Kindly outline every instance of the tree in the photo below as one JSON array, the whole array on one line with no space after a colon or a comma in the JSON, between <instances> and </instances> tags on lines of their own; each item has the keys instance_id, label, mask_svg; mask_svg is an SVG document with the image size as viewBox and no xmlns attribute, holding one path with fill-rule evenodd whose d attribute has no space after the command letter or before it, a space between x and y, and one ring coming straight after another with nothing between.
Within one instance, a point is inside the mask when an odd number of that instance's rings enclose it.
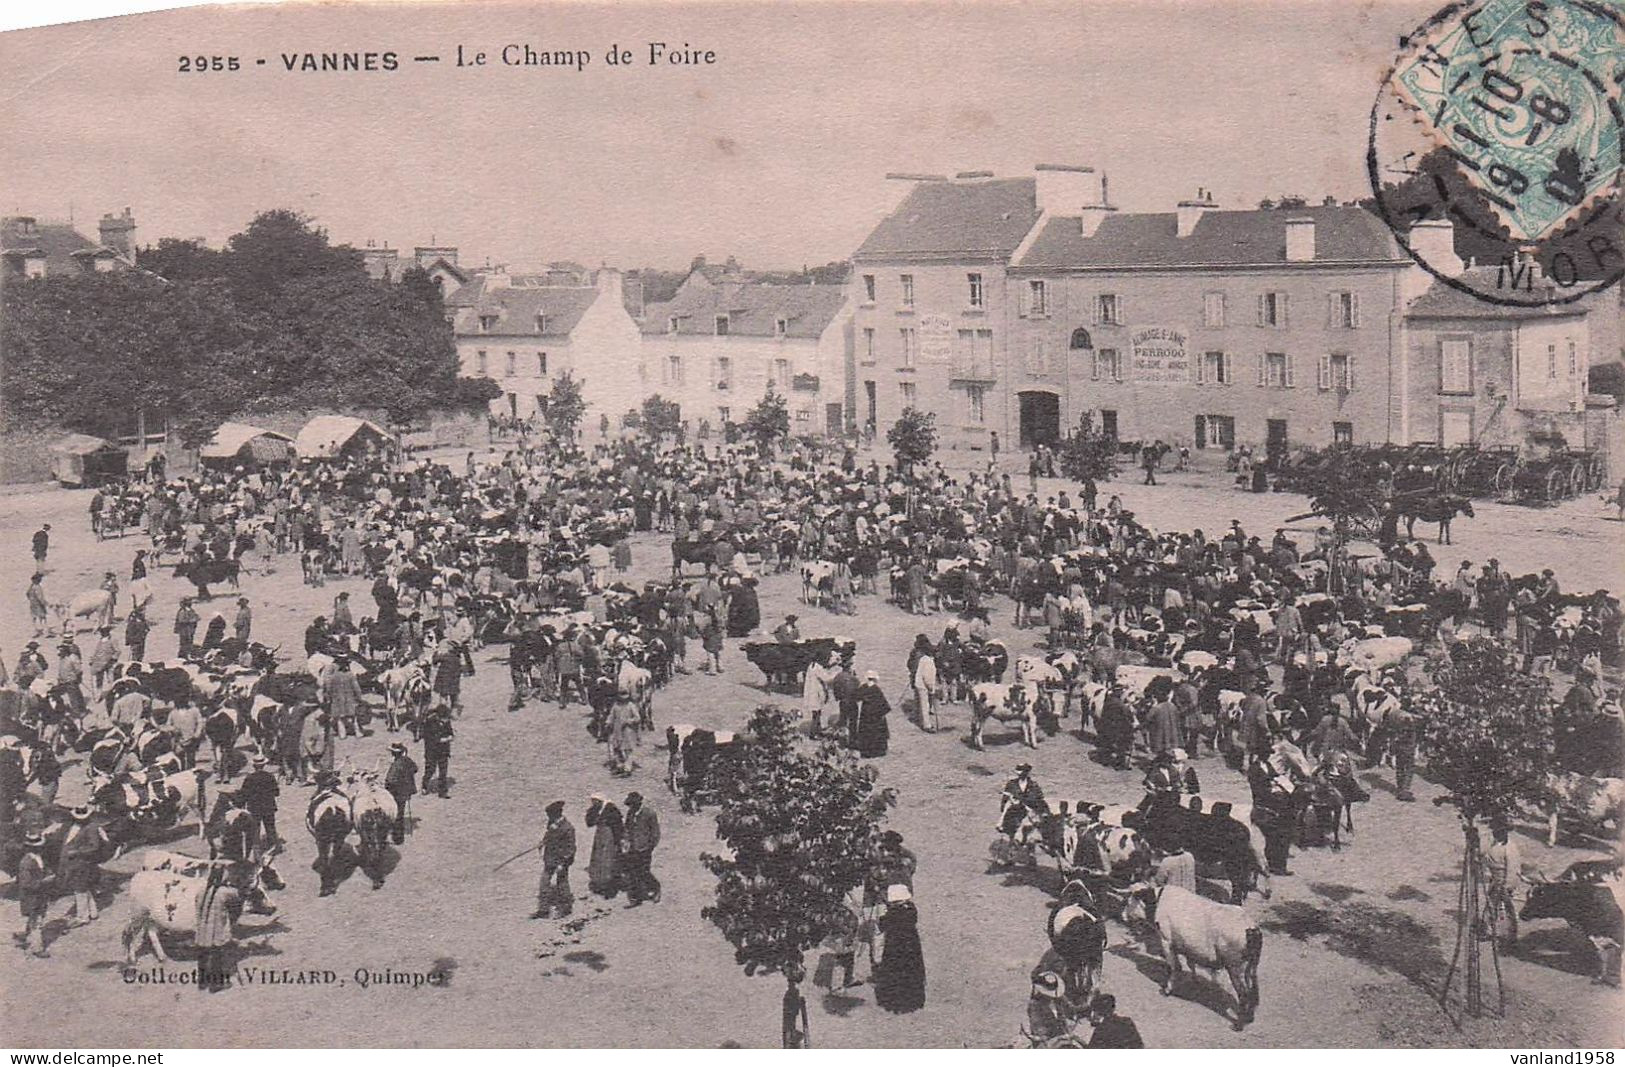
<instances>
[{"instance_id":1,"label":"tree","mask_svg":"<svg viewBox=\"0 0 1625 1067\"><path fill-rule=\"evenodd\" d=\"M1458 902L1456 946L1439 997L1446 1004L1459 962L1463 979L1464 1008L1476 1017L1483 1012L1481 946L1488 941L1493 955L1498 952L1494 920L1505 902L1493 882L1487 895L1482 884L1480 822L1509 818L1524 803L1546 800L1548 772L1552 765L1552 704L1549 681L1516 671L1510 649L1497 639L1479 636L1450 645L1446 663L1434 671L1437 690L1422 699L1430 706L1425 717L1424 741L1428 756L1428 775L1447 791L1436 803L1453 805L1458 810L1465 840ZM1500 982L1499 956L1493 971ZM1504 987L1500 997L1504 1011Z\"/></svg>"},{"instance_id":2,"label":"tree","mask_svg":"<svg viewBox=\"0 0 1625 1067\"><path fill-rule=\"evenodd\" d=\"M1065 476L1081 482L1107 482L1118 473L1118 452L1116 438L1095 430L1091 413L1081 415L1077 431L1068 437L1060 446L1059 465Z\"/></svg>"},{"instance_id":3,"label":"tree","mask_svg":"<svg viewBox=\"0 0 1625 1067\"><path fill-rule=\"evenodd\" d=\"M931 456L936 446L935 416L910 406L904 409L887 433L887 439L893 449L898 468L910 475L915 464L923 462Z\"/></svg>"},{"instance_id":4,"label":"tree","mask_svg":"<svg viewBox=\"0 0 1625 1067\"><path fill-rule=\"evenodd\" d=\"M676 401L667 400L657 393L645 398L641 408L641 420L644 430L652 440L658 443L668 434L677 434L681 428L681 407Z\"/></svg>"},{"instance_id":5,"label":"tree","mask_svg":"<svg viewBox=\"0 0 1625 1067\"><path fill-rule=\"evenodd\" d=\"M728 854L702 854L702 863L717 879L715 901L700 912L734 947L736 960L749 976L801 970L805 953L834 937L851 936L857 921L847 897L862 884L869 868L869 855L887 809L896 801L894 792L876 788L877 772L832 742L810 752L799 746L790 715L775 706L759 706L751 718L748 740L713 761L706 783L721 799L716 831Z\"/></svg>"},{"instance_id":6,"label":"tree","mask_svg":"<svg viewBox=\"0 0 1625 1067\"><path fill-rule=\"evenodd\" d=\"M743 428L746 433L756 444L761 454L766 457L771 457L776 446L789 436L790 420L787 398L776 392L770 382L761 401L747 413Z\"/></svg>"},{"instance_id":7,"label":"tree","mask_svg":"<svg viewBox=\"0 0 1625 1067\"><path fill-rule=\"evenodd\" d=\"M1458 808L1467 824L1511 815L1521 803L1541 801L1545 796L1552 749L1552 700L1548 681L1516 671L1509 648L1487 636L1457 641L1450 646L1448 663L1435 672L1437 690L1425 729L1429 776L1446 789L1446 801Z\"/></svg>"},{"instance_id":8,"label":"tree","mask_svg":"<svg viewBox=\"0 0 1625 1067\"><path fill-rule=\"evenodd\" d=\"M139 271L32 279L6 285L0 310L0 343L6 348L7 413L23 421L101 434L114 433L137 412L167 416L173 431L189 446L207 440L219 423L240 413L293 408L382 409L390 423L402 424L433 409L476 407L501 393L492 382L459 378L453 334L434 286L409 274L399 286L368 278L353 250L330 247L324 234L295 212L262 213L220 253L188 241L166 241L138 253Z\"/></svg>"},{"instance_id":9,"label":"tree","mask_svg":"<svg viewBox=\"0 0 1625 1067\"><path fill-rule=\"evenodd\" d=\"M574 439L577 428L585 412L586 405L583 395L582 383L578 382L570 371L566 371L555 379L548 396L546 417L549 426L555 435L567 441Z\"/></svg>"}]
</instances>

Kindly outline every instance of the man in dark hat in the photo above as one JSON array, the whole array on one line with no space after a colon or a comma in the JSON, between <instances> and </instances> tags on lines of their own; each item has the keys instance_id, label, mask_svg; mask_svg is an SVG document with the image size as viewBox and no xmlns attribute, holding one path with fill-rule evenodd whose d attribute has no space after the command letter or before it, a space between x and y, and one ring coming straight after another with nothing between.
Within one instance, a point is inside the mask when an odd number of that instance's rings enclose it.
<instances>
[{"instance_id":1,"label":"man in dark hat","mask_svg":"<svg viewBox=\"0 0 1625 1067\"><path fill-rule=\"evenodd\" d=\"M630 907L636 907L648 899L658 904L661 894L661 883L652 873L652 855L660 840L661 834L659 820L653 810L646 807L641 793L635 791L626 796L624 805L625 847L623 876Z\"/></svg>"},{"instance_id":2,"label":"man in dark hat","mask_svg":"<svg viewBox=\"0 0 1625 1067\"><path fill-rule=\"evenodd\" d=\"M328 713L335 725L335 731L346 737L362 736L358 724L358 714L363 704L363 699L359 683L351 669L349 656L341 654L334 659L336 669L328 679L327 690Z\"/></svg>"},{"instance_id":3,"label":"man in dark hat","mask_svg":"<svg viewBox=\"0 0 1625 1067\"><path fill-rule=\"evenodd\" d=\"M1031 775L1032 765L1023 761L1015 767L1015 776L1006 783L1001 794L1001 817L999 831L1009 837L1014 838L1024 818L1029 818L1035 825L1050 813L1047 801L1041 788Z\"/></svg>"},{"instance_id":4,"label":"man in dark hat","mask_svg":"<svg viewBox=\"0 0 1625 1067\"><path fill-rule=\"evenodd\" d=\"M1089 1013L1094 1029L1088 1048L1110 1048L1141 1049L1145 1047L1142 1037L1131 1018L1116 1014L1116 1001L1112 995L1103 993L1097 995L1091 1003Z\"/></svg>"},{"instance_id":5,"label":"man in dark hat","mask_svg":"<svg viewBox=\"0 0 1625 1067\"><path fill-rule=\"evenodd\" d=\"M538 894L537 910L532 914L531 919L543 919L556 917L563 918L571 914L573 907L573 894L569 881L569 868L573 865L576 855L576 835L574 825L564 816L565 804L564 800L555 800L546 807L547 825L539 846L542 858L543 872Z\"/></svg>"},{"instance_id":6,"label":"man in dark hat","mask_svg":"<svg viewBox=\"0 0 1625 1067\"><path fill-rule=\"evenodd\" d=\"M269 760L262 754L255 754L250 761L250 771L239 787L238 793L242 806L254 820L257 828L257 838L262 850L281 842L276 829L277 802L279 787L275 777L268 769Z\"/></svg>"},{"instance_id":7,"label":"man in dark hat","mask_svg":"<svg viewBox=\"0 0 1625 1067\"><path fill-rule=\"evenodd\" d=\"M447 780L452 739L454 735L450 709L444 704L438 704L429 714L422 724L421 733L424 749L424 768L421 789L425 795L430 791L431 783L438 774L437 795L441 798L449 797Z\"/></svg>"},{"instance_id":8,"label":"man in dark hat","mask_svg":"<svg viewBox=\"0 0 1625 1067\"><path fill-rule=\"evenodd\" d=\"M395 742L390 745L391 761L384 778L385 788L395 800L397 807L396 817L392 835L393 842L398 845L404 843L408 803L411 797L417 793L417 783L418 765L409 757L405 743Z\"/></svg>"},{"instance_id":9,"label":"man in dark hat","mask_svg":"<svg viewBox=\"0 0 1625 1067\"><path fill-rule=\"evenodd\" d=\"M82 805L71 809L72 823L63 838L60 848L59 875L62 888L72 893L74 925L84 925L96 920L99 915L95 892L100 871L98 866L109 843L104 831L92 821L92 809L88 806Z\"/></svg>"},{"instance_id":10,"label":"man in dark hat","mask_svg":"<svg viewBox=\"0 0 1625 1067\"><path fill-rule=\"evenodd\" d=\"M31 639L25 646L19 657L13 676L17 689L25 691L32 685L33 681L45 673L48 666L43 654L39 650L39 642Z\"/></svg>"},{"instance_id":11,"label":"man in dark hat","mask_svg":"<svg viewBox=\"0 0 1625 1067\"><path fill-rule=\"evenodd\" d=\"M126 622L124 640L132 662L138 662L145 659L146 643L152 627L142 606L136 605L131 609Z\"/></svg>"},{"instance_id":12,"label":"man in dark hat","mask_svg":"<svg viewBox=\"0 0 1625 1067\"><path fill-rule=\"evenodd\" d=\"M798 642L801 638L798 624L798 616L794 614L788 614L780 625L773 631L775 639L780 643L787 644Z\"/></svg>"},{"instance_id":13,"label":"man in dark hat","mask_svg":"<svg viewBox=\"0 0 1625 1067\"><path fill-rule=\"evenodd\" d=\"M48 957L44 940L44 928L54 880L44 858L45 837L38 830L24 835L15 882L17 897L25 927L23 935L19 938L27 951L38 957Z\"/></svg>"}]
</instances>

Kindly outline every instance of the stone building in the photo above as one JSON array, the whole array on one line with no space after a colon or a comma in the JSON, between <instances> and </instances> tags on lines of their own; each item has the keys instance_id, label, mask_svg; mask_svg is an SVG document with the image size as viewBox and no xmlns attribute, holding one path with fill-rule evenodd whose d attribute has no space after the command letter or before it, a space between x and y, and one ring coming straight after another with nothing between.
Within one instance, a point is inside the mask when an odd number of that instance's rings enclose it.
<instances>
[{"instance_id":1,"label":"stone building","mask_svg":"<svg viewBox=\"0 0 1625 1067\"><path fill-rule=\"evenodd\" d=\"M703 422L713 427L740 422L770 387L788 400L792 434L842 434L854 399L846 389L852 350L852 330L846 290L831 286L771 284L744 281L737 275L695 268L670 301L647 305L642 319L643 353L639 374L644 396L657 394L679 404L682 419L697 431Z\"/></svg>"}]
</instances>

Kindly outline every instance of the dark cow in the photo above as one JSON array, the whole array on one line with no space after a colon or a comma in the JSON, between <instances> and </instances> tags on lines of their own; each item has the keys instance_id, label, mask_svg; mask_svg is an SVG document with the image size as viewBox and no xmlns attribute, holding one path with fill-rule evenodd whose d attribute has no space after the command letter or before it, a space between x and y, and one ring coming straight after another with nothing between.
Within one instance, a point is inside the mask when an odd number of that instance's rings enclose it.
<instances>
[{"instance_id":1,"label":"dark cow","mask_svg":"<svg viewBox=\"0 0 1625 1067\"><path fill-rule=\"evenodd\" d=\"M190 581L196 588L198 599L209 599L211 595L208 587L212 585L227 584L233 589L239 588L240 564L236 559L198 561L189 560L176 564L175 575Z\"/></svg>"},{"instance_id":2,"label":"dark cow","mask_svg":"<svg viewBox=\"0 0 1625 1067\"><path fill-rule=\"evenodd\" d=\"M1588 939L1598 954L1598 970L1593 980L1597 982L1618 982L1620 977L1621 947L1625 940L1625 916L1611 887L1597 882L1573 880L1535 883L1519 915L1520 920L1561 919Z\"/></svg>"},{"instance_id":3,"label":"dark cow","mask_svg":"<svg viewBox=\"0 0 1625 1067\"><path fill-rule=\"evenodd\" d=\"M837 642L831 638L815 638L793 642L757 642L743 644L742 649L747 659L763 672L769 689L777 688L792 692L799 691L807 668L817 659L838 649Z\"/></svg>"}]
</instances>

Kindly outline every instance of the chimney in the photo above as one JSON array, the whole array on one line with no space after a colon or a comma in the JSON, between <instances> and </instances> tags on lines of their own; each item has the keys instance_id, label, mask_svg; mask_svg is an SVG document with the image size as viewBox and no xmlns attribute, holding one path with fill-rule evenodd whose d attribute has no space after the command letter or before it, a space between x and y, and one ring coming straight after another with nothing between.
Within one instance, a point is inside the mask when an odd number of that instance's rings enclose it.
<instances>
[{"instance_id":1,"label":"chimney","mask_svg":"<svg viewBox=\"0 0 1625 1067\"><path fill-rule=\"evenodd\" d=\"M644 318L645 308L644 286L641 277L630 277L623 280L623 303L629 315L636 320L640 321Z\"/></svg>"},{"instance_id":2,"label":"chimney","mask_svg":"<svg viewBox=\"0 0 1625 1067\"><path fill-rule=\"evenodd\" d=\"M1285 258L1288 263L1312 262L1315 258L1315 224L1313 218L1297 217L1287 219L1285 226Z\"/></svg>"},{"instance_id":3,"label":"chimney","mask_svg":"<svg viewBox=\"0 0 1625 1067\"><path fill-rule=\"evenodd\" d=\"M1446 276L1455 277L1462 273L1464 265L1454 249L1454 224L1448 219L1421 220L1412 226L1408 234L1407 243L1415 255Z\"/></svg>"},{"instance_id":4,"label":"chimney","mask_svg":"<svg viewBox=\"0 0 1625 1067\"><path fill-rule=\"evenodd\" d=\"M485 291L490 292L496 290L511 288L511 277L503 268L499 267L482 273Z\"/></svg>"},{"instance_id":5,"label":"chimney","mask_svg":"<svg viewBox=\"0 0 1625 1067\"><path fill-rule=\"evenodd\" d=\"M1040 211L1055 216L1071 216L1087 204L1098 204L1103 202L1092 167L1070 164L1038 163L1035 168L1037 206Z\"/></svg>"},{"instance_id":6,"label":"chimney","mask_svg":"<svg viewBox=\"0 0 1625 1067\"><path fill-rule=\"evenodd\" d=\"M133 234L136 228L131 207L125 207L121 215L104 214L99 223L100 243L124 255L129 255L133 249Z\"/></svg>"},{"instance_id":7,"label":"chimney","mask_svg":"<svg viewBox=\"0 0 1625 1067\"><path fill-rule=\"evenodd\" d=\"M622 274L617 270L605 267L600 269L597 273L596 284L599 293L616 302L624 304L623 285Z\"/></svg>"},{"instance_id":8,"label":"chimney","mask_svg":"<svg viewBox=\"0 0 1625 1067\"><path fill-rule=\"evenodd\" d=\"M970 170L958 172L954 175L955 180L966 180L989 179L994 177L994 172L989 170Z\"/></svg>"},{"instance_id":9,"label":"chimney","mask_svg":"<svg viewBox=\"0 0 1625 1067\"><path fill-rule=\"evenodd\" d=\"M1200 219L1207 211L1216 210L1218 206L1213 200L1211 190L1198 188L1196 199L1181 201L1177 204L1176 223L1177 237L1188 237L1192 233Z\"/></svg>"}]
</instances>

